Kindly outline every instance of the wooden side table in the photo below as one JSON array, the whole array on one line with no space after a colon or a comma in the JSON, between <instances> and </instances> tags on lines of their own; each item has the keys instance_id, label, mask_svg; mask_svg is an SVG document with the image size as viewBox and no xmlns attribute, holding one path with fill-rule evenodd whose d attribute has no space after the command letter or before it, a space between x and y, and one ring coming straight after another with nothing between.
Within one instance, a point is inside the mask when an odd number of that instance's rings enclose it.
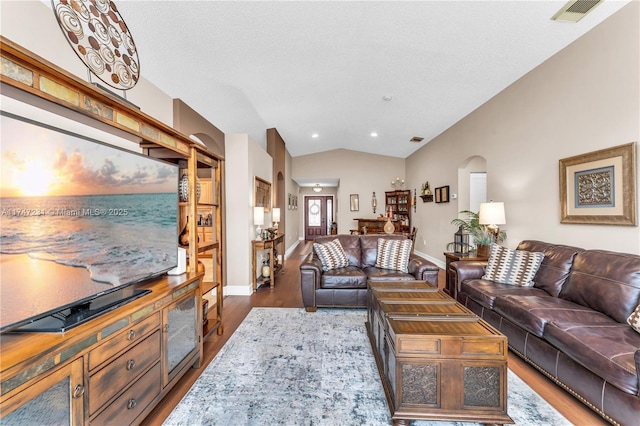
<instances>
[{"instance_id":1,"label":"wooden side table","mask_svg":"<svg viewBox=\"0 0 640 426\"><path fill-rule=\"evenodd\" d=\"M477 256L476 252L471 252L466 255L461 254L452 252L444 252L446 260L446 264L445 271L446 275L445 286L444 291L449 295L455 299L457 299L457 293L453 274L449 267L451 262L460 261L487 261L489 257L481 256Z\"/></svg>"},{"instance_id":2,"label":"wooden side table","mask_svg":"<svg viewBox=\"0 0 640 426\"><path fill-rule=\"evenodd\" d=\"M258 287L258 282L257 271L258 267L256 258L258 250L269 250L269 256L270 278L260 278L261 284L269 282L270 288L274 287L276 273L284 268L285 259L284 258L284 234L277 234L273 239L259 240L252 240L252 270L253 292L256 292ZM275 254L277 245L282 245L280 248L282 255L282 263L277 263L277 259Z\"/></svg>"}]
</instances>

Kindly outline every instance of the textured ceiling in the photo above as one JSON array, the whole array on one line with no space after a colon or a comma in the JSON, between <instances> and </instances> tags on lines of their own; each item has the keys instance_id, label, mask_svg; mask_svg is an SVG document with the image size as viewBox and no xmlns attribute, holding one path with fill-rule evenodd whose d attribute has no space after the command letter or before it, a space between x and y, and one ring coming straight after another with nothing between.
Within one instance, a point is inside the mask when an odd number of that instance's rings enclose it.
<instances>
[{"instance_id":1,"label":"textured ceiling","mask_svg":"<svg viewBox=\"0 0 640 426\"><path fill-rule=\"evenodd\" d=\"M247 133L264 146L266 129L275 127L283 137L292 157L340 148L405 158L519 78L566 46L623 6L629 1L606 0L576 25L549 20L566 1L358 1L354 2L328 1L249 2L243 1L115 1L135 40L141 61L141 75L172 97L179 97L226 133ZM420 144L408 142L414 136L424 137Z\"/></svg>"}]
</instances>

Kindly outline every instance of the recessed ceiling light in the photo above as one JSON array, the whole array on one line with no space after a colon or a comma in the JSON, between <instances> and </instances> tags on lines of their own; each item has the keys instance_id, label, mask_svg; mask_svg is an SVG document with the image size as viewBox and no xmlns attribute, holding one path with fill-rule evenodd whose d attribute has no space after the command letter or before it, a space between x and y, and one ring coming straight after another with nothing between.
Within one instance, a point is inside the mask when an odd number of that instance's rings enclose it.
<instances>
[{"instance_id":1,"label":"recessed ceiling light","mask_svg":"<svg viewBox=\"0 0 640 426\"><path fill-rule=\"evenodd\" d=\"M392 97L387 95L385 95L384 97L383 95L383 100L386 101L391 101L392 99Z\"/></svg>"},{"instance_id":2,"label":"recessed ceiling light","mask_svg":"<svg viewBox=\"0 0 640 426\"><path fill-rule=\"evenodd\" d=\"M317 133L313 133L312 136L312 138L318 138L319 136L319 134Z\"/></svg>"},{"instance_id":3,"label":"recessed ceiling light","mask_svg":"<svg viewBox=\"0 0 640 426\"><path fill-rule=\"evenodd\" d=\"M371 132L370 135L372 137L376 137L379 135L375 132Z\"/></svg>"}]
</instances>

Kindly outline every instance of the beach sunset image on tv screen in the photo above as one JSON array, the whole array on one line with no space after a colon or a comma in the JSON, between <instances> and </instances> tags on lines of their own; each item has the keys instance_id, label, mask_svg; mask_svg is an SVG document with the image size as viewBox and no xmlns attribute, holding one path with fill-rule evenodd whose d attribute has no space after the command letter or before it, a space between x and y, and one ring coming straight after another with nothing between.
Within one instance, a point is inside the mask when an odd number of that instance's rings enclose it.
<instances>
[{"instance_id":1,"label":"beach sunset image on tv screen","mask_svg":"<svg viewBox=\"0 0 640 426\"><path fill-rule=\"evenodd\" d=\"M178 167L134 152L128 151L3 113L1 117L0 188L0 262L2 270L0 286L0 330L83 299L161 274L177 265Z\"/></svg>"}]
</instances>

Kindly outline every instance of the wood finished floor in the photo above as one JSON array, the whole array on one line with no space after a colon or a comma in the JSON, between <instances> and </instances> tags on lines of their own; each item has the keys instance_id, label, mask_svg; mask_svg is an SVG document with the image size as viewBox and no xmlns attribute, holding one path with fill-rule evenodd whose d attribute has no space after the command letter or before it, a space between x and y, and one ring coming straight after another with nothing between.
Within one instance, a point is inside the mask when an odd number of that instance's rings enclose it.
<instances>
[{"instance_id":1,"label":"wood finished floor","mask_svg":"<svg viewBox=\"0 0 640 426\"><path fill-rule=\"evenodd\" d=\"M260 289L251 296L228 296L224 298L223 317L224 332L222 336L214 334L207 338L204 343L203 363L199 369L190 369L174 388L144 420L143 425L161 425L202 372L241 323L253 307L286 307L290 308L303 307L300 289L299 265L302 258L308 254L311 249L311 243L300 243L286 260L283 273L278 275L274 289L266 288ZM603 419L594 413L565 391L515 355L510 353L508 362L509 368L561 413L571 422L576 425L606 425ZM444 271L440 270L439 287L442 288L444 284Z\"/></svg>"}]
</instances>

